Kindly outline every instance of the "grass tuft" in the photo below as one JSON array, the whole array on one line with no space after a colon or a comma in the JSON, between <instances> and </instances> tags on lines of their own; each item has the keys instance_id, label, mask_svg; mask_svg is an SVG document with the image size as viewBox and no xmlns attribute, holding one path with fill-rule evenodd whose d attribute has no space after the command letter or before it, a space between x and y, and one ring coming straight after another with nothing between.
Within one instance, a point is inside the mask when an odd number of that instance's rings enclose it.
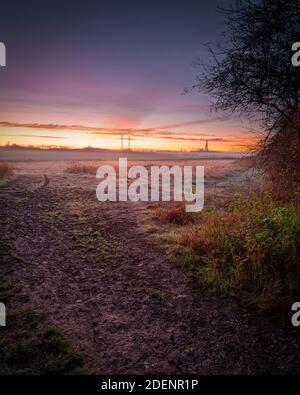
<instances>
[{"instance_id":1,"label":"grass tuft","mask_svg":"<svg viewBox=\"0 0 300 395\"><path fill-rule=\"evenodd\" d=\"M99 166L92 166L77 164L73 164L69 166L65 169L66 174L67 173L76 174L90 174L95 175Z\"/></svg>"},{"instance_id":2,"label":"grass tuft","mask_svg":"<svg viewBox=\"0 0 300 395\"><path fill-rule=\"evenodd\" d=\"M2 179L13 174L13 167L8 163L0 163L0 179Z\"/></svg>"},{"instance_id":3,"label":"grass tuft","mask_svg":"<svg viewBox=\"0 0 300 395\"><path fill-rule=\"evenodd\" d=\"M181 203L176 204L176 203L172 205L167 207L160 207L154 212L153 217L163 224L185 225L193 222L193 214L189 213L186 212L185 208L185 204Z\"/></svg>"}]
</instances>

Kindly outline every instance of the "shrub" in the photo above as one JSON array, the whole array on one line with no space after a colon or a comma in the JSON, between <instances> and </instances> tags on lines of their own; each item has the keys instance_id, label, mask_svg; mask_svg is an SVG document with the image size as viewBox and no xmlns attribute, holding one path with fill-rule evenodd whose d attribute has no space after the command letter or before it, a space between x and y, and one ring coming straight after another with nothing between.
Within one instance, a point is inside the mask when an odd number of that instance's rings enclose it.
<instances>
[{"instance_id":1,"label":"shrub","mask_svg":"<svg viewBox=\"0 0 300 395\"><path fill-rule=\"evenodd\" d=\"M189 213L186 212L185 208L185 204L179 203L180 204L176 204L166 207L162 208L162 207L157 210L155 214L155 216L161 223L166 224L184 225L189 223L193 221L193 216Z\"/></svg>"},{"instance_id":2,"label":"shrub","mask_svg":"<svg viewBox=\"0 0 300 395\"><path fill-rule=\"evenodd\" d=\"M267 193L264 196L253 195L249 197L241 196L225 210L220 209L202 213L201 224L190 228L188 232L180 237L179 242L181 246L188 248L191 254L196 254L198 259L194 265L194 270L200 280L210 284L213 289L244 295L250 301L258 304L262 307L270 307L275 302L289 301L300 294L300 212L291 204L279 205Z\"/></svg>"},{"instance_id":3,"label":"shrub","mask_svg":"<svg viewBox=\"0 0 300 395\"><path fill-rule=\"evenodd\" d=\"M277 198L277 199L289 201L293 200L297 202L299 208L300 176L300 117L299 111L294 114L289 122L283 121L279 124L275 134L270 137L267 143L264 143L259 154L257 163L263 169L267 185L273 196Z\"/></svg>"},{"instance_id":4,"label":"shrub","mask_svg":"<svg viewBox=\"0 0 300 395\"><path fill-rule=\"evenodd\" d=\"M10 164L6 163L0 163L0 179L4 178L5 177L13 174L13 168Z\"/></svg>"}]
</instances>

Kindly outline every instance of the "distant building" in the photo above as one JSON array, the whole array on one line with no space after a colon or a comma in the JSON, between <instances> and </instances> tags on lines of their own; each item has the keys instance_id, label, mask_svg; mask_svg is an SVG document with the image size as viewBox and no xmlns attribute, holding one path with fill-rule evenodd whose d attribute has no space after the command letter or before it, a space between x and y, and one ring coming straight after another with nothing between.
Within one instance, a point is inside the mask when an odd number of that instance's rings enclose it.
<instances>
[{"instance_id":1,"label":"distant building","mask_svg":"<svg viewBox=\"0 0 300 395\"><path fill-rule=\"evenodd\" d=\"M208 140L206 140L205 148L205 152L208 152L209 151L208 144Z\"/></svg>"}]
</instances>

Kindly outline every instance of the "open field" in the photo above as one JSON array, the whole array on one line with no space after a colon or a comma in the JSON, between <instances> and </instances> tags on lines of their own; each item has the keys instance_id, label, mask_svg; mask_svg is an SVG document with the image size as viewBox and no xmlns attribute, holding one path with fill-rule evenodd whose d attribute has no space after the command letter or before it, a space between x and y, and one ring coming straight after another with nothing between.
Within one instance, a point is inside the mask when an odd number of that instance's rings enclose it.
<instances>
[{"instance_id":1,"label":"open field","mask_svg":"<svg viewBox=\"0 0 300 395\"><path fill-rule=\"evenodd\" d=\"M160 204L144 203L100 203L95 196L97 181L92 173L73 174L65 171L71 162L59 161L27 162L14 162L14 173L0 189L2 243L10 246L7 259L2 264L2 283L7 283L7 289L2 289L2 295L6 294L7 309L10 314L16 314L20 311L28 311L35 315L33 335L45 339L44 328L55 327L68 344L63 346L64 364L62 368L58 360L51 361L51 368L56 372L65 373L77 368L106 373L196 373L200 374L300 373L299 332L291 327L288 315L281 319L249 309L238 301L222 294L210 294L196 285L182 268L169 261L165 245L155 237L161 232L159 221L153 224L153 213ZM227 197L236 189L252 182L252 169L245 170L234 160L205 160L181 162L205 166L207 202L214 196ZM104 162L89 162L76 164L96 167ZM0 356L0 366L10 364ZM15 364L15 370L21 369L22 365ZM14 330L9 322L8 329ZM46 348L45 358L49 358Z\"/></svg>"},{"instance_id":2,"label":"open field","mask_svg":"<svg viewBox=\"0 0 300 395\"><path fill-rule=\"evenodd\" d=\"M55 150L47 149L17 148L0 147L0 160L3 161L108 161L117 160L121 157L125 156L131 161L141 160L146 161L178 160L207 159L237 159L246 155L245 154L228 152L184 152L168 151L146 152L140 151L100 150L89 150L59 149Z\"/></svg>"}]
</instances>

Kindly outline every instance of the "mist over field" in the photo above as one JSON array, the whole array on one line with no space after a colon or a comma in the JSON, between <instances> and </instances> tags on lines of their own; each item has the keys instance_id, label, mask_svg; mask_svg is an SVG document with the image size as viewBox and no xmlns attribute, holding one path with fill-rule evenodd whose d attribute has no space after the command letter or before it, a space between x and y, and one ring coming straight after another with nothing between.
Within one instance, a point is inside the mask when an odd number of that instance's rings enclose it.
<instances>
[{"instance_id":1,"label":"mist over field","mask_svg":"<svg viewBox=\"0 0 300 395\"><path fill-rule=\"evenodd\" d=\"M66 150L37 149L7 148L0 147L0 155L1 161L25 161L30 160L37 161L46 160L50 161L65 160L69 160L74 161L79 160L106 160L104 161L117 160L124 156L133 161L138 160L174 160L219 159L230 159L239 158L247 156L247 153L224 152L172 152L168 151L156 152L133 152L129 151L97 150L90 151L86 150L74 150L70 149Z\"/></svg>"}]
</instances>

